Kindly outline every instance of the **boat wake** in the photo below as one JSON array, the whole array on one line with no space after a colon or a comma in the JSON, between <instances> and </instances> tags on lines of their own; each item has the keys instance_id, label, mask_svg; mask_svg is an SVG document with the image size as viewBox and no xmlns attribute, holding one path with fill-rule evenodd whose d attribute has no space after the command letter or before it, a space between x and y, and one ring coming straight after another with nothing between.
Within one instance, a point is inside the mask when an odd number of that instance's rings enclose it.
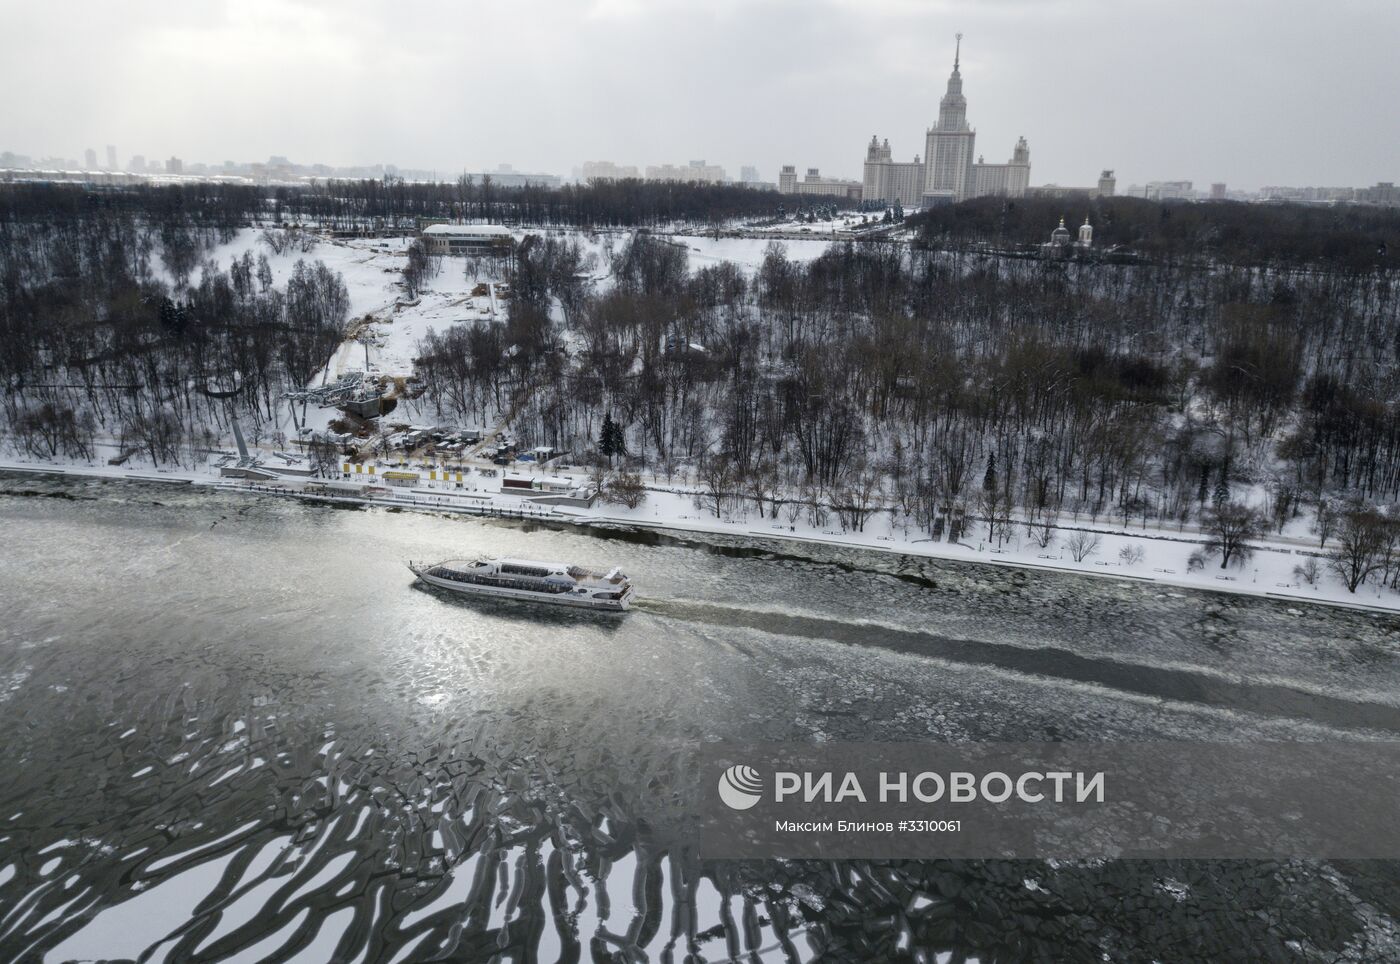
<instances>
[{"instance_id":1,"label":"boat wake","mask_svg":"<svg viewBox=\"0 0 1400 964\"><path fill-rule=\"evenodd\" d=\"M695 601L650 599L638 602L636 608L660 617L713 626L737 627L789 637L827 640L852 646L880 649L974 667L984 667L1029 676L1105 688L1116 692L1254 714L1307 721L1331 727L1400 733L1400 706L1355 698L1298 683L1239 679L1204 667L1166 666L1077 653L1058 646L1029 646L920 632L888 625Z\"/></svg>"}]
</instances>

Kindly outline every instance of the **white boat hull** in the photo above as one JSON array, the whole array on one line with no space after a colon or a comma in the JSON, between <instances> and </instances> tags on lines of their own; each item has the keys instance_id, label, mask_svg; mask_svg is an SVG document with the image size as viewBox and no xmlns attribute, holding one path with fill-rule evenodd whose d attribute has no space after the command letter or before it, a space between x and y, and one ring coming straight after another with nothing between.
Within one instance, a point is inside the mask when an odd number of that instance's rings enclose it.
<instances>
[{"instance_id":1,"label":"white boat hull","mask_svg":"<svg viewBox=\"0 0 1400 964\"><path fill-rule=\"evenodd\" d=\"M604 612L624 612L629 609L633 593L629 589L620 600L593 599L590 595L567 593L549 593L492 586L476 583L467 583L433 575L425 568L409 567L425 583L440 588L469 595L518 600L550 605Z\"/></svg>"}]
</instances>

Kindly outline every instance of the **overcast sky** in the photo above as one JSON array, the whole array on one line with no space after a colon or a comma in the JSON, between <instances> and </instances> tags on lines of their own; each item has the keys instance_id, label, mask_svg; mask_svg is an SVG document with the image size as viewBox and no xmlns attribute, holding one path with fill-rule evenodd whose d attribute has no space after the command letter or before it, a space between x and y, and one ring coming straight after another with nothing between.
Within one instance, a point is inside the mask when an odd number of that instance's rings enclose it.
<instances>
[{"instance_id":1,"label":"overcast sky","mask_svg":"<svg viewBox=\"0 0 1400 964\"><path fill-rule=\"evenodd\" d=\"M1003 162L1022 133L1031 146L1032 183L1090 184L1104 166L1117 169L1120 186L1164 178L1253 188L1265 184L1366 185L1399 178L1400 4L1397 0L803 0L746 3L727 0L335 0L200 0L196 2L0 0L0 150L82 159L83 148L116 144L122 165L134 153L192 161L261 160L273 154L337 165L383 162L434 169L446 177L499 164L566 175L587 159L642 165L704 158L737 176L740 164L753 163L771 181L783 162L857 178L870 134L888 137L898 160L920 152L950 70L955 32L963 31L963 76L979 153Z\"/></svg>"}]
</instances>

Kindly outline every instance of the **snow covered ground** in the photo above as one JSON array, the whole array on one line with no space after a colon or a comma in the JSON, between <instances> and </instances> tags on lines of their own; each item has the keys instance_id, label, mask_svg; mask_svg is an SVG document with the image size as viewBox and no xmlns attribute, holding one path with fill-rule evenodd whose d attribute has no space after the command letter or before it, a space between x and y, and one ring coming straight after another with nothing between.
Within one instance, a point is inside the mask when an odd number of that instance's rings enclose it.
<instances>
[{"instance_id":1,"label":"snow covered ground","mask_svg":"<svg viewBox=\"0 0 1400 964\"><path fill-rule=\"evenodd\" d=\"M769 245L775 242L767 238L752 237L674 236L674 240L685 244L688 249L689 263L692 270L726 261L732 262L751 275L761 267ZM810 240L784 240L777 242L783 246L789 260L803 262L814 260L827 250L831 243L830 238L814 238Z\"/></svg>"},{"instance_id":2,"label":"snow covered ground","mask_svg":"<svg viewBox=\"0 0 1400 964\"><path fill-rule=\"evenodd\" d=\"M930 541L928 534L883 513L872 516L862 532L842 531L833 513L827 526L813 526L803 513L797 519L760 517L751 508L747 515L716 515L695 505L694 495L680 486L650 488L645 502L635 509L597 501L590 509L548 505L500 492L499 469L482 464L465 470L463 484L423 481L413 488L385 490L373 495L352 491L333 496L350 502L443 512L493 513L534 516L581 524L616 524L647 528L721 534L734 537L821 543L976 563L1073 572L1102 577L1150 581L1170 586L1400 612L1400 594L1366 583L1353 595L1326 568L1324 559L1317 559L1325 572L1315 587L1299 580L1293 570L1317 552L1316 545L1288 536L1254 542L1255 551L1243 566L1220 570L1218 556L1196 571L1188 571L1187 560L1205 538L1196 532L1126 527L1101 518L1098 522L1063 520L1050 545L1043 549L1018 526L1013 540L998 548L986 539L986 523L971 522L959 543ZM292 477L272 486L219 478L216 468L154 469L149 466L111 467L98 462L57 464L8 458L0 462L0 470L18 470L215 485L234 491L254 491L306 498L305 486L319 481ZM1077 529L1089 530L1100 538L1096 551L1076 563L1066 544ZM512 475L547 474L588 485L586 473L535 469L522 465L506 469ZM1141 549L1141 560L1129 563L1119 556L1123 548ZM367 475L349 477L356 481L370 481Z\"/></svg>"},{"instance_id":3,"label":"snow covered ground","mask_svg":"<svg viewBox=\"0 0 1400 964\"><path fill-rule=\"evenodd\" d=\"M369 369L388 375L411 375L417 345L429 331L505 318L506 304L492 296L492 286L504 279L483 274L478 277L466 277L467 258L447 256L441 259L441 271L429 280L419 299L410 304L400 282L410 238L321 240L311 252L288 250L276 256L259 239L261 231L246 228L227 244L216 247L209 255L222 268L245 251L266 254L277 286L285 285L297 260L320 260L342 276L349 292L351 321L372 316L372 341L368 348ZM760 268L770 241L764 238L675 235L673 241L686 246L691 271L729 260L750 274ZM609 254L625 245L631 232L606 233L568 232L593 259L593 276L603 280L610 273ZM334 356L327 375L332 379L346 369L365 369L366 347L348 340ZM813 260L827 249L830 239L783 241L789 259L803 261ZM517 240L539 230L519 229L514 232ZM487 292L474 295L485 284Z\"/></svg>"},{"instance_id":4,"label":"snow covered ground","mask_svg":"<svg viewBox=\"0 0 1400 964\"><path fill-rule=\"evenodd\" d=\"M276 256L259 242L260 231L249 229L209 254L222 267L247 250L267 255L276 285L284 285L298 260L319 260L341 275L349 293L351 323L371 315L373 340L368 347L369 367L388 375L411 375L416 344L432 329L442 330L454 325L504 317L504 307L487 292L473 297L472 291L484 283L501 280L488 278L468 279L464 272L466 258L443 258L443 270L429 282L429 290L411 304L400 282L410 238L322 240L308 253L289 250ZM348 340L331 362L329 374L332 379L346 369L365 368L365 346Z\"/></svg>"},{"instance_id":5,"label":"snow covered ground","mask_svg":"<svg viewBox=\"0 0 1400 964\"><path fill-rule=\"evenodd\" d=\"M939 542L886 512L873 516L863 532L842 532L833 513L827 525L812 525L804 512L796 518L762 518L750 507L747 516L719 516L698 507L692 493L654 479L646 502L635 510L599 503L587 510L543 507L500 493L496 468L474 462L461 491L443 482L394 492L391 503L433 509L529 511L594 523L612 523L753 537L816 541L942 558L1069 571L1239 593L1400 610L1400 594L1365 584L1353 595L1317 560L1324 573L1316 585L1308 585L1293 572L1319 551L1302 520L1261 544L1244 566L1222 571L1216 558L1197 571L1188 571L1187 560L1205 538L1198 531L1132 527L1110 520L1062 520L1053 542L1042 549L1019 524L1011 541L998 547L988 541L985 523L970 523L960 543ZM321 240L312 251L272 255L255 230L246 230L210 254L221 267L247 250L266 254L277 284L284 284L298 259L319 260L342 275L349 293L352 321L372 317L370 345L347 339L329 363L325 377L367 367L387 375L411 375L418 342L433 330L505 319L505 305L493 296L498 278L466 277L466 258L447 257L418 299L409 303L400 282L409 239ZM112 446L100 446L95 462L54 464L15 459L0 462L0 468L44 469L112 477L139 477L238 486L243 484L219 479L217 468L172 469L141 464L139 455L122 468L105 465ZM672 235L673 241L686 245L692 271L727 259L748 272L758 270L770 241L765 238ZM574 234L594 261L593 274L606 286L609 253L626 244L627 232ZM1076 562L1067 545L1075 527L1092 530L1100 539L1095 551ZM809 260L823 253L828 240L783 241L789 259ZM320 430L337 414L336 409L309 407L306 424ZM265 443L260 454L265 468L281 464L271 453L286 443ZM303 479L288 478L286 492L300 495ZM293 426L288 412L278 427L290 436ZM412 421L417 407L411 403L399 414ZM572 476L581 486L589 481L580 471ZM510 472L530 472L529 466L511 466Z\"/></svg>"},{"instance_id":6,"label":"snow covered ground","mask_svg":"<svg viewBox=\"0 0 1400 964\"><path fill-rule=\"evenodd\" d=\"M449 256L440 259L441 271L427 282L418 298L409 300L400 280L411 238L320 239L309 253L290 248L277 256L260 239L262 230L244 229L229 242L212 249L207 256L223 268L246 251L267 256L276 286L284 286L298 260L321 261L342 277L349 293L351 329L366 319L367 345L361 340L346 340L335 354L321 377L332 382L347 370L365 370L390 376L411 376L419 343L431 331L441 332L458 325L505 321L506 301L495 296L504 278L490 275L484 262L479 275L467 276L468 258ZM677 235L670 239L686 247L691 272L729 260L751 275L761 267L771 239L752 237ZM599 291L610 283L610 256L628 242L631 231L591 232L559 232L580 242ZM788 259L807 262L821 255L830 245L830 239L782 240ZM306 425L321 431L338 412L308 407ZM290 436L296 429L289 411L283 408L276 429ZM515 229L516 240L544 232L540 229ZM416 416L412 406L402 414L411 420Z\"/></svg>"},{"instance_id":7,"label":"snow covered ground","mask_svg":"<svg viewBox=\"0 0 1400 964\"><path fill-rule=\"evenodd\" d=\"M971 562L1080 572L1100 576L1145 580L1201 589L1400 610L1400 594L1367 584L1351 595L1336 578L1325 573L1316 586L1307 585L1294 574L1294 568L1318 551L1315 542L1303 546L1296 541L1266 540L1253 543L1256 550L1243 566L1220 570L1218 557L1208 559L1204 569L1188 572L1187 560L1206 538L1197 532L1123 527L1102 518L1096 523L1063 519L1050 544L1042 549L1019 524L1012 540L1000 547L986 538L986 522L971 522L958 543L930 541L928 533L884 512L870 518L863 532L842 532L833 512L828 526L812 526L804 514L792 521L781 510L778 518L761 518L751 508L747 517L715 516L711 510L699 508L689 493L651 491L645 503L634 510L600 503L587 513L594 520L653 527L676 528L754 537L813 541ZM1099 537L1098 548L1077 563L1065 543L1081 528ZM1141 560L1128 563L1119 554L1124 549L1141 550ZM1325 559L1317 560L1325 571Z\"/></svg>"},{"instance_id":8,"label":"snow covered ground","mask_svg":"<svg viewBox=\"0 0 1400 964\"><path fill-rule=\"evenodd\" d=\"M879 222L883 216L883 211L875 212L841 211L836 213L834 217L808 221L796 215L785 220L771 223L767 222L751 226L757 230L795 232L809 231L815 235L858 230ZM798 196L798 204L810 201L813 205L820 203L822 199L818 197Z\"/></svg>"}]
</instances>

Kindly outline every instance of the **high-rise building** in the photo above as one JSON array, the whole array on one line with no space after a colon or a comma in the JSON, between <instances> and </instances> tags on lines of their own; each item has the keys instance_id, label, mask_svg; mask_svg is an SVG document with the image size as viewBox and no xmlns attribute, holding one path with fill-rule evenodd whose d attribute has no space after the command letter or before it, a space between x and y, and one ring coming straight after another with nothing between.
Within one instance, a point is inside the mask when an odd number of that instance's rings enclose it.
<instances>
[{"instance_id":1,"label":"high-rise building","mask_svg":"<svg viewBox=\"0 0 1400 964\"><path fill-rule=\"evenodd\" d=\"M1004 164L987 164L980 156L974 167L974 185L973 196L986 196L990 195L1016 197L1023 196L1029 186L1030 165L1028 143L1023 135L1018 140L1010 160Z\"/></svg>"},{"instance_id":2,"label":"high-rise building","mask_svg":"<svg viewBox=\"0 0 1400 964\"><path fill-rule=\"evenodd\" d=\"M107 169L111 171L115 171L119 168L117 157L117 151L115 146L110 144L106 146L106 153Z\"/></svg>"},{"instance_id":3,"label":"high-rise building","mask_svg":"<svg viewBox=\"0 0 1400 964\"><path fill-rule=\"evenodd\" d=\"M654 180L711 183L724 183L727 179L723 166L708 165L705 160L691 160L688 165L682 166L668 164L648 166L646 170L646 180Z\"/></svg>"},{"instance_id":4,"label":"high-rise building","mask_svg":"<svg viewBox=\"0 0 1400 964\"><path fill-rule=\"evenodd\" d=\"M1116 189L1116 181L1113 170L1102 170L1096 186L1063 186L1052 183L1029 188L1025 192L1027 196L1042 198L1091 200L1102 197L1114 197ZM1137 196L1142 196L1140 192Z\"/></svg>"},{"instance_id":5,"label":"high-rise building","mask_svg":"<svg viewBox=\"0 0 1400 964\"><path fill-rule=\"evenodd\" d=\"M517 188L530 186L556 188L562 184L562 179L558 175L543 173L532 173L517 171L510 164L500 164L495 171L465 173L476 183L485 183L485 179L489 178L491 184L498 188Z\"/></svg>"},{"instance_id":6,"label":"high-rise building","mask_svg":"<svg viewBox=\"0 0 1400 964\"><path fill-rule=\"evenodd\" d=\"M862 196L862 184L858 181L826 177L822 176L818 168L807 168L805 177L799 182L794 165L784 165L780 172L778 189L781 193L845 198L849 200L859 201Z\"/></svg>"},{"instance_id":7,"label":"high-rise building","mask_svg":"<svg viewBox=\"0 0 1400 964\"><path fill-rule=\"evenodd\" d=\"M912 162L894 162L888 139L881 142L873 134L867 152L863 175L862 196L864 200L884 202L890 204L897 202L903 207L916 208L921 204L925 178L925 166L917 154Z\"/></svg>"},{"instance_id":8,"label":"high-rise building","mask_svg":"<svg viewBox=\"0 0 1400 964\"><path fill-rule=\"evenodd\" d=\"M142 155L138 154L132 156L128 165L129 170L134 173L145 173L147 169L146 158Z\"/></svg>"},{"instance_id":9,"label":"high-rise building","mask_svg":"<svg viewBox=\"0 0 1400 964\"><path fill-rule=\"evenodd\" d=\"M1227 187L1226 183L1220 182L1211 183L1210 192L1210 200L1225 200L1227 197Z\"/></svg>"},{"instance_id":10,"label":"high-rise building","mask_svg":"<svg viewBox=\"0 0 1400 964\"><path fill-rule=\"evenodd\" d=\"M1150 200L1194 200L1196 196L1192 181L1183 180L1179 181L1158 181L1150 182L1145 186L1145 197Z\"/></svg>"},{"instance_id":11,"label":"high-rise building","mask_svg":"<svg viewBox=\"0 0 1400 964\"><path fill-rule=\"evenodd\" d=\"M740 181L743 183L753 183L761 180L758 170L755 166L749 165L742 165L740 171Z\"/></svg>"},{"instance_id":12,"label":"high-rise building","mask_svg":"<svg viewBox=\"0 0 1400 964\"><path fill-rule=\"evenodd\" d=\"M962 201L974 195L976 187L974 167L975 133L967 124L967 102L962 90L962 80L960 72L960 48L961 34L957 34L954 65L944 95L940 101L938 122L927 130L925 151L926 171L923 195L924 205Z\"/></svg>"},{"instance_id":13,"label":"high-rise building","mask_svg":"<svg viewBox=\"0 0 1400 964\"><path fill-rule=\"evenodd\" d=\"M1357 189L1356 200L1360 202L1388 206L1400 206L1400 189L1392 182L1378 182L1374 187Z\"/></svg>"},{"instance_id":14,"label":"high-rise building","mask_svg":"<svg viewBox=\"0 0 1400 964\"><path fill-rule=\"evenodd\" d=\"M638 167L630 165L619 165L611 161L585 161L582 166L581 173L582 180L587 181L596 179L603 180L618 180L636 178L640 177Z\"/></svg>"},{"instance_id":15,"label":"high-rise building","mask_svg":"<svg viewBox=\"0 0 1400 964\"><path fill-rule=\"evenodd\" d=\"M961 86L959 33L953 70L942 98L937 123L926 131L925 152L922 162L916 154L912 162L894 161L888 140L872 136L865 159L862 192L864 200L914 207L956 202L972 197L987 195L1023 196L1029 186L1030 170L1029 147L1024 136L1019 139L1007 163L986 163L981 157L974 160L975 132L967 122L967 102Z\"/></svg>"},{"instance_id":16,"label":"high-rise building","mask_svg":"<svg viewBox=\"0 0 1400 964\"><path fill-rule=\"evenodd\" d=\"M84 170L93 171L97 169L97 155L95 149L91 148L86 148L84 155Z\"/></svg>"},{"instance_id":17,"label":"high-rise building","mask_svg":"<svg viewBox=\"0 0 1400 964\"><path fill-rule=\"evenodd\" d=\"M166 173L180 175L183 171L183 162L177 157L172 155L165 163Z\"/></svg>"}]
</instances>

